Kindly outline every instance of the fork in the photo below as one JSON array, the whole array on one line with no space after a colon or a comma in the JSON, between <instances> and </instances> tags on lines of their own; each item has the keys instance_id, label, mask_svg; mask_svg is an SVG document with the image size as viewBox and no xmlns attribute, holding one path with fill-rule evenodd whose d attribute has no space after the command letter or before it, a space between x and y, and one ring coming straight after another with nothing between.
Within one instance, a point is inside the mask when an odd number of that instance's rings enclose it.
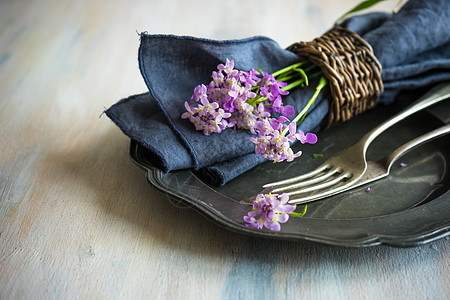
<instances>
[{"instance_id":1,"label":"fork","mask_svg":"<svg viewBox=\"0 0 450 300\"><path fill-rule=\"evenodd\" d=\"M366 152L368 147L375 138L390 127L409 116L434 104L444 100L450 96L450 82L439 85L432 89L412 105L403 111L389 119L373 129L365 135L356 143L348 148L336 153L316 169L308 173L284 180L264 185L261 193L287 193L291 199L288 203L302 203L314 201L337 193L349 188L359 180L365 172L367 168ZM305 195L293 199L292 196L297 196L303 194ZM324 190L320 192L316 191Z\"/></svg>"},{"instance_id":2,"label":"fork","mask_svg":"<svg viewBox=\"0 0 450 300\"><path fill-rule=\"evenodd\" d=\"M335 192L333 196L348 190L353 189L388 176L394 162L411 150L425 143L450 133L450 123L420 136L406 143L384 157L376 161L371 161L367 162L367 168L363 175L353 184L341 190ZM321 199L328 196L323 196L319 198L313 193L300 199L294 199L288 202L292 203L301 204ZM319 189L316 193L320 193Z\"/></svg>"}]
</instances>

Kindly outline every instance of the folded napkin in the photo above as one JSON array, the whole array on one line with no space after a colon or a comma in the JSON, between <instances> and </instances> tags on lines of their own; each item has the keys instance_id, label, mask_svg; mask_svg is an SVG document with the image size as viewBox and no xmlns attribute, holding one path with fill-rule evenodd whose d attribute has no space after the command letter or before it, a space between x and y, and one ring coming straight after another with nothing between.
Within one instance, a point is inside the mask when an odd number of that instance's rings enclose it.
<instances>
[{"instance_id":1,"label":"folded napkin","mask_svg":"<svg viewBox=\"0 0 450 300\"><path fill-rule=\"evenodd\" d=\"M165 172L183 169L192 169L206 182L216 185L222 185L265 160L259 155L254 153L254 144L248 141L251 134L245 131L228 129L219 134L203 135L202 131L196 131L192 124L181 116L185 110L184 102L190 98L196 85L210 82L211 72L228 58L234 60L236 69L245 70L258 68L270 73L303 59L282 48L274 41L265 37L256 37L240 40L221 41L169 35L151 35L142 33L139 51L139 65L149 92L121 100L106 111L107 116L128 136L137 141L152 152L151 159L154 165ZM405 4L397 14L373 13L350 18L339 25L357 33L372 46L382 66L382 77L385 89L378 103L390 103L401 90L423 87L450 79L450 6L446 0L423 1L411 0ZM299 128L304 132L317 131L328 112L330 91L326 89L321 92ZM312 81L307 88L294 89L284 99L283 103L294 106L298 113L314 93L317 82Z\"/></svg>"}]
</instances>

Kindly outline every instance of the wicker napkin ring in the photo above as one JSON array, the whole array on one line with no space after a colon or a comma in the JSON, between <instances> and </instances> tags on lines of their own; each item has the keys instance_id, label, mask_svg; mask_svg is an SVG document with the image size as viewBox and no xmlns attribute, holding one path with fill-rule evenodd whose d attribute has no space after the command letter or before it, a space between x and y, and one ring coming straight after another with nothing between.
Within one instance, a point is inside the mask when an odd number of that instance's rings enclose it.
<instances>
[{"instance_id":1,"label":"wicker napkin ring","mask_svg":"<svg viewBox=\"0 0 450 300\"><path fill-rule=\"evenodd\" d=\"M306 58L319 67L329 81L332 97L328 115L323 125L326 127L342 122L344 122L376 105L378 98L383 90L383 83L381 77L381 65L373 53L372 47L357 34L339 26L335 26L330 30L320 37L308 42L295 43L286 49L291 51L302 57Z\"/></svg>"}]
</instances>

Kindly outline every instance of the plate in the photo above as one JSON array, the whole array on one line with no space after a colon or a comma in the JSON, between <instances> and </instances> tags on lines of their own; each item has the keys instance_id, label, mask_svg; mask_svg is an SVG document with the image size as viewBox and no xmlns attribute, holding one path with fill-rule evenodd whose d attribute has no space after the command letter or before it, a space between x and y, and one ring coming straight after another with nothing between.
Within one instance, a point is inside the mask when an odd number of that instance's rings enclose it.
<instances>
[{"instance_id":1,"label":"plate","mask_svg":"<svg viewBox=\"0 0 450 300\"><path fill-rule=\"evenodd\" d=\"M382 244L398 247L410 247L430 242L448 235L450 224L450 182L449 178L450 148L450 136L446 136L423 145L411 151L400 159L392 168L388 177L358 188L318 201L309 203L306 215L302 218L292 217L276 232L263 229L253 229L246 227L242 217L250 210L249 206L239 203L244 199L259 192L264 183L279 180L310 171L319 165L334 153L351 145L372 128L406 106L411 101L411 95L406 94L403 98L388 106L381 106L340 125L322 131L318 134L319 142L314 145L300 145L303 155L290 163L263 163L221 187L208 186L190 170L184 170L165 173L151 165L148 150L132 139L130 145L130 153L132 160L146 171L148 181L153 187L166 194L173 203L179 207L187 207L197 210L213 222L227 229L240 233L267 238L315 242L331 246L348 247L364 247ZM450 101L445 101L425 111L419 112L389 129L376 139L368 149L368 160L379 159L411 139L449 122L450 110ZM313 154L324 154L319 158L313 158ZM401 162L406 163L406 167L399 166ZM301 204L297 210L303 210ZM365 191L370 186L370 192Z\"/></svg>"}]
</instances>

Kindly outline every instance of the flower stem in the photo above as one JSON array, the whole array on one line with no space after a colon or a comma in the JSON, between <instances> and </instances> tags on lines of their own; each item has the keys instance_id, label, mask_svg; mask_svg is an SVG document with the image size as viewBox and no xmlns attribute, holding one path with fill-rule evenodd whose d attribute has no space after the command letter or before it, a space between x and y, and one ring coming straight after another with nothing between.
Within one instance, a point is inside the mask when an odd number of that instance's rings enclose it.
<instances>
[{"instance_id":1,"label":"flower stem","mask_svg":"<svg viewBox=\"0 0 450 300\"><path fill-rule=\"evenodd\" d=\"M302 212L300 212L302 213L292 212L288 215L295 217L301 217L305 215L307 210L307 206L306 204Z\"/></svg>"},{"instance_id":2,"label":"flower stem","mask_svg":"<svg viewBox=\"0 0 450 300\"><path fill-rule=\"evenodd\" d=\"M300 62L287 67L273 73L272 75L275 77L286 72L291 70L295 68L297 68L309 62L310 61L305 60L305 61Z\"/></svg>"},{"instance_id":3,"label":"flower stem","mask_svg":"<svg viewBox=\"0 0 450 300\"><path fill-rule=\"evenodd\" d=\"M283 88L280 89L283 91L288 91L292 89L305 83L307 84L308 80L305 73L305 78L302 78L293 82L289 84ZM268 97L262 97L260 98L254 100L256 101L252 101L252 104L258 104L267 100L268 100ZM310 76L312 78L317 77L317 73Z\"/></svg>"},{"instance_id":4,"label":"flower stem","mask_svg":"<svg viewBox=\"0 0 450 300\"><path fill-rule=\"evenodd\" d=\"M301 79L300 79L289 84L285 87L280 89L284 91L289 91L289 90L294 88L302 84L303 83L305 83L305 79L303 78Z\"/></svg>"},{"instance_id":5,"label":"flower stem","mask_svg":"<svg viewBox=\"0 0 450 300\"><path fill-rule=\"evenodd\" d=\"M320 79L315 92L307 104L300 113L296 116L292 122L297 122L295 123L300 124L302 122L305 117L307 112L313 103L314 103L320 92L327 84L328 82L327 80L323 75ZM290 127L286 127L282 132L282 136L285 136ZM317 72L319 73L313 74L317 76L321 74L321 72Z\"/></svg>"},{"instance_id":6,"label":"flower stem","mask_svg":"<svg viewBox=\"0 0 450 300\"><path fill-rule=\"evenodd\" d=\"M293 78L298 77L298 74L294 73L287 75L283 77L277 78L277 81L285 82Z\"/></svg>"},{"instance_id":7,"label":"flower stem","mask_svg":"<svg viewBox=\"0 0 450 300\"><path fill-rule=\"evenodd\" d=\"M328 82L326 78L323 76L322 76L319 81L318 86L317 84L316 90L312 97L307 104L303 109L297 116L293 121L299 124L301 123L306 115L307 112L310 107L315 101L321 90L325 87Z\"/></svg>"},{"instance_id":8,"label":"flower stem","mask_svg":"<svg viewBox=\"0 0 450 300\"><path fill-rule=\"evenodd\" d=\"M256 105L263 102L268 100L268 97L261 97L259 98L255 98L255 100L250 102L247 102L251 105L256 107Z\"/></svg>"},{"instance_id":9,"label":"flower stem","mask_svg":"<svg viewBox=\"0 0 450 300\"><path fill-rule=\"evenodd\" d=\"M313 68L309 68L307 69L301 71L303 72L300 72L302 76L302 78L287 85L286 87L280 89L286 91L287 91L304 83L307 85L308 85L309 78L315 78L322 74L321 70L313 74L308 77L305 72L310 70ZM282 80L281 80L279 81L284 81Z\"/></svg>"}]
</instances>

